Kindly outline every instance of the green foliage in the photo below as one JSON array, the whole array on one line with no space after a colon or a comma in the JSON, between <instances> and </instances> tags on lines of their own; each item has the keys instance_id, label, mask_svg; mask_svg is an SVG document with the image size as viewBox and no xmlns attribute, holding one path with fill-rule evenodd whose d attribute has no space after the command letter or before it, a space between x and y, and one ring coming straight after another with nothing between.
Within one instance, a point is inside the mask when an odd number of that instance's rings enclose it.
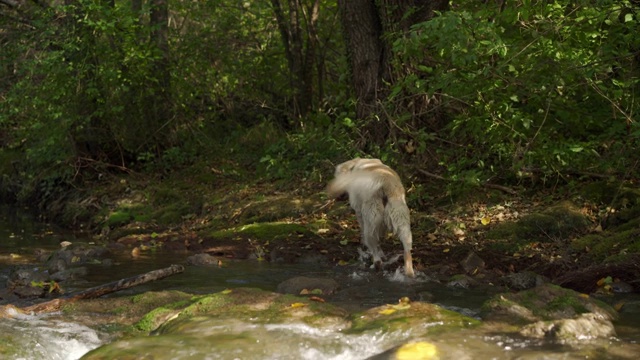
<instances>
[{"instance_id":1,"label":"green foliage","mask_svg":"<svg viewBox=\"0 0 640 360\"><path fill-rule=\"evenodd\" d=\"M354 151L352 140L347 136L349 130L343 128L342 123L328 128L316 127L309 127L303 131L297 132L283 133L281 137L267 147L263 155L260 159L260 167L272 177L278 179L287 179L295 176L301 178L319 180L328 174L332 174L334 164L330 161L339 162L347 160L348 155Z\"/></svg>"},{"instance_id":2,"label":"green foliage","mask_svg":"<svg viewBox=\"0 0 640 360\"><path fill-rule=\"evenodd\" d=\"M440 163L452 177L460 177L476 182L497 175L526 175L527 171L536 171L546 175L569 169L593 169L624 172L636 156L634 143L638 137L638 126L632 115L638 112L637 92L639 69L634 54L640 46L640 39L637 35L638 9L628 1L573 2L565 1L527 1L507 2L502 12L490 2L486 5L466 3L427 22L416 24L408 35L395 41L394 48L405 76L393 86L388 102L397 105L401 97L413 98L427 97L441 104L449 121L434 130L438 136L460 145L454 149L443 148L438 155ZM424 152L430 141L413 135L423 133L430 122L420 119L409 124L400 115L400 123L418 143L417 152Z\"/></svg>"}]
</instances>

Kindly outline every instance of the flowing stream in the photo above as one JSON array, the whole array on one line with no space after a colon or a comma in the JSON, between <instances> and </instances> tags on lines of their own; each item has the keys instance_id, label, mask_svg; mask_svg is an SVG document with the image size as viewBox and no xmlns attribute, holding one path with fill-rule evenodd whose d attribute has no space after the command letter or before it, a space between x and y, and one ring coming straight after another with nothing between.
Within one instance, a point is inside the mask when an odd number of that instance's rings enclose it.
<instances>
[{"instance_id":1,"label":"flowing stream","mask_svg":"<svg viewBox=\"0 0 640 360\"><path fill-rule=\"evenodd\" d=\"M451 289L423 278L409 284L395 273L386 273L382 276L346 267L325 267L318 265L287 265L253 261L226 261L220 268L186 266L185 273L116 293L108 296L121 296L151 290L182 290L193 293L210 293L236 287L250 287L274 291L279 283L294 276L327 277L336 279L346 291L339 293L330 301L350 311L357 311L385 304L395 303L403 296L435 303L472 317L477 317L481 305L491 294L484 290ZM167 358L184 359L204 359L208 358L231 359L366 359L401 343L412 334L400 333L369 333L361 335L347 335L333 331L323 331L304 325L262 325L229 322L224 325L231 335L219 337L220 347L215 356L205 356L189 350L188 346L177 347L167 344ZM79 359L89 351L113 340L109 334L71 321L60 313L34 316L18 315L7 318L0 317L0 354L13 354L7 359ZM475 334L468 332L448 334L428 339L447 351L440 359L575 359L592 358L592 352L585 355L584 349L549 342L506 337L502 335ZM33 253L36 248L52 250L59 248L59 241L90 242L89 238L52 230L25 215L0 207L0 289L4 288L11 269L16 266L38 266ZM112 267L89 266L87 275L68 292L90 287L175 264L184 264L187 255L159 251L147 253L133 260L129 257L115 258ZM601 358L624 359L634 358L640 336L640 297L630 295L625 299L639 310L626 315L616 324L617 338L603 340L595 345L609 349ZM199 331L205 332L221 325L204 323ZM249 347L243 340L249 337L260 339ZM225 344L235 344L225 353ZM144 348L145 342L130 345ZM275 349L268 344L281 344Z\"/></svg>"}]
</instances>

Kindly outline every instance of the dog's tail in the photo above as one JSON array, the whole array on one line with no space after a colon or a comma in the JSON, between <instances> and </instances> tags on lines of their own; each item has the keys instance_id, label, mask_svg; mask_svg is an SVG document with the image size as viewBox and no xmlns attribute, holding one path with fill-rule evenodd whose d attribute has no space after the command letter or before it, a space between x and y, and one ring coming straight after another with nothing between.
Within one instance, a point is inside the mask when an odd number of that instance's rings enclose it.
<instances>
[{"instance_id":1,"label":"dog's tail","mask_svg":"<svg viewBox=\"0 0 640 360\"><path fill-rule=\"evenodd\" d=\"M364 197L373 197L383 187L383 183L379 179L372 177L370 171L351 171L351 172L340 174L329 183L327 187L327 193L330 198L337 198L346 193L356 193Z\"/></svg>"},{"instance_id":2,"label":"dog's tail","mask_svg":"<svg viewBox=\"0 0 640 360\"><path fill-rule=\"evenodd\" d=\"M402 240L407 238L411 239L410 218L410 211L403 196L397 197L388 198L384 209L385 215L384 217L387 222L387 227L392 230L392 232Z\"/></svg>"}]
</instances>

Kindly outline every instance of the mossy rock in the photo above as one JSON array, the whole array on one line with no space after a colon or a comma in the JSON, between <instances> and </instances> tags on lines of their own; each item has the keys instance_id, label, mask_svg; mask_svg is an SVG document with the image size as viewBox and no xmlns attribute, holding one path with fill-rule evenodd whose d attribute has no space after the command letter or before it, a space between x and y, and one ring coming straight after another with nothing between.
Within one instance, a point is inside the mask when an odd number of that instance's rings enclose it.
<instances>
[{"instance_id":1,"label":"mossy rock","mask_svg":"<svg viewBox=\"0 0 640 360\"><path fill-rule=\"evenodd\" d=\"M105 221L105 225L112 227L118 227L126 225L134 219L134 216L127 210L118 210L111 213Z\"/></svg>"},{"instance_id":2,"label":"mossy rock","mask_svg":"<svg viewBox=\"0 0 640 360\"><path fill-rule=\"evenodd\" d=\"M381 331L390 332L399 331L403 332L408 331L424 331L419 336L425 336L450 331L463 329L480 325L480 321L446 309L434 304L419 302L399 302L399 304L393 305L386 305L370 309L352 316L353 322L353 326L346 332L351 333L359 333L372 331L376 332ZM425 324L431 324L434 326L425 326Z\"/></svg>"},{"instance_id":3,"label":"mossy rock","mask_svg":"<svg viewBox=\"0 0 640 360\"><path fill-rule=\"evenodd\" d=\"M588 184L583 187L580 192L585 199L592 201L598 204L603 204L615 208L624 208L624 207L640 205L640 189L632 188L626 186L617 180L611 181L599 181Z\"/></svg>"},{"instance_id":4,"label":"mossy rock","mask_svg":"<svg viewBox=\"0 0 640 360\"><path fill-rule=\"evenodd\" d=\"M483 319L502 321L515 324L524 324L542 320L570 319L584 313L595 313L612 320L617 318L617 312L607 304L575 291L547 283L543 285L516 293L500 294L493 297L482 306L482 315Z\"/></svg>"},{"instance_id":5,"label":"mossy rock","mask_svg":"<svg viewBox=\"0 0 640 360\"><path fill-rule=\"evenodd\" d=\"M621 262L628 258L634 254L640 253L640 241L637 240L640 236L640 227L635 227L631 229L622 231L606 231L601 233L589 234L579 238L575 239L571 242L571 248L576 251L587 251L587 256L598 262L604 261L613 262Z\"/></svg>"},{"instance_id":6,"label":"mossy rock","mask_svg":"<svg viewBox=\"0 0 640 360\"><path fill-rule=\"evenodd\" d=\"M254 323L282 323L301 322L311 326L322 328L343 328L350 324L345 310L330 304L312 301L308 298L279 294L252 288L237 288L232 290L226 290L218 293L202 296L188 306L181 310L180 315L174 320L169 321L158 329L157 334L168 333L176 331L189 322L191 318L204 316L222 319L232 319L246 321L250 321Z\"/></svg>"},{"instance_id":7,"label":"mossy rock","mask_svg":"<svg viewBox=\"0 0 640 360\"><path fill-rule=\"evenodd\" d=\"M291 340L288 336L295 332L290 331L304 326L311 331L331 331L339 334L340 329L350 326L346 311L333 305L295 296L278 294L257 289L239 288L212 294L194 297L187 306L183 306L178 312L170 308L156 309L148 313L135 327L149 329L161 322L165 323L152 332L154 336L130 336L103 346L86 354L82 359L112 359L135 358L174 359L184 357L185 350L190 358L208 358L212 353L222 358L272 358L275 351L279 351L290 342L292 349L282 350L286 353L300 349L299 342ZM299 341L304 341L315 336L301 333ZM287 331L287 336L280 335L279 331Z\"/></svg>"},{"instance_id":8,"label":"mossy rock","mask_svg":"<svg viewBox=\"0 0 640 360\"><path fill-rule=\"evenodd\" d=\"M500 224L487 232L487 238L494 240L504 240L504 243L499 242L493 245L497 247L503 246L509 248L519 249L522 245L533 242L548 242L567 239L586 232L589 228L591 224L588 218L584 215L571 202L564 202L548 208L541 212L530 214L525 216L516 222Z\"/></svg>"}]
</instances>

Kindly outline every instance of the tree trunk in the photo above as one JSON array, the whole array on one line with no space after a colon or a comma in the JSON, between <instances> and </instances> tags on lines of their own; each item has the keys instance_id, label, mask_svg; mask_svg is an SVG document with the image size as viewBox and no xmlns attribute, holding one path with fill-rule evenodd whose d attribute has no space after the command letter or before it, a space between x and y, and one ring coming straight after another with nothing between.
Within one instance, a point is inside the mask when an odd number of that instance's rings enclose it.
<instances>
[{"instance_id":1,"label":"tree trunk","mask_svg":"<svg viewBox=\"0 0 640 360\"><path fill-rule=\"evenodd\" d=\"M168 20L169 22L168 0L151 0L150 5L150 12L149 25L151 30L150 37L151 44L154 44L160 56L155 60L153 65L156 78L158 82L155 86L155 90L153 94L151 114L155 123L153 130L159 130L170 120L170 91L171 87L170 80L170 52L168 40Z\"/></svg>"},{"instance_id":2,"label":"tree trunk","mask_svg":"<svg viewBox=\"0 0 640 360\"><path fill-rule=\"evenodd\" d=\"M407 32L413 24L432 18L437 10L445 10L448 6L448 0L427 1L423 0L339 0L338 2L348 54L352 79L352 85L356 101L356 115L361 124L365 142L374 145L383 145L389 133L389 129L384 122L379 121L377 116L381 100L385 98L388 92L387 84L393 83L393 72L391 66L393 40Z\"/></svg>"},{"instance_id":3,"label":"tree trunk","mask_svg":"<svg viewBox=\"0 0 640 360\"><path fill-rule=\"evenodd\" d=\"M297 118L304 117L313 107L314 88L313 84L314 74L314 67L317 45L317 38L316 27L319 9L319 0L313 0L311 4L305 7L300 0L288 0L287 5L288 14L279 0L270 0L281 36L286 57L288 64L291 87L293 91L293 116Z\"/></svg>"},{"instance_id":4,"label":"tree trunk","mask_svg":"<svg viewBox=\"0 0 640 360\"><path fill-rule=\"evenodd\" d=\"M368 120L376 111L376 106L378 98L378 89L382 80L382 66L383 44L381 39L382 33L382 28L376 5L374 0L339 0L338 4L340 12L352 79L352 85L356 101L356 117L360 120ZM372 131L373 139L376 143L384 139L384 133ZM375 130L375 126L370 131Z\"/></svg>"}]
</instances>

